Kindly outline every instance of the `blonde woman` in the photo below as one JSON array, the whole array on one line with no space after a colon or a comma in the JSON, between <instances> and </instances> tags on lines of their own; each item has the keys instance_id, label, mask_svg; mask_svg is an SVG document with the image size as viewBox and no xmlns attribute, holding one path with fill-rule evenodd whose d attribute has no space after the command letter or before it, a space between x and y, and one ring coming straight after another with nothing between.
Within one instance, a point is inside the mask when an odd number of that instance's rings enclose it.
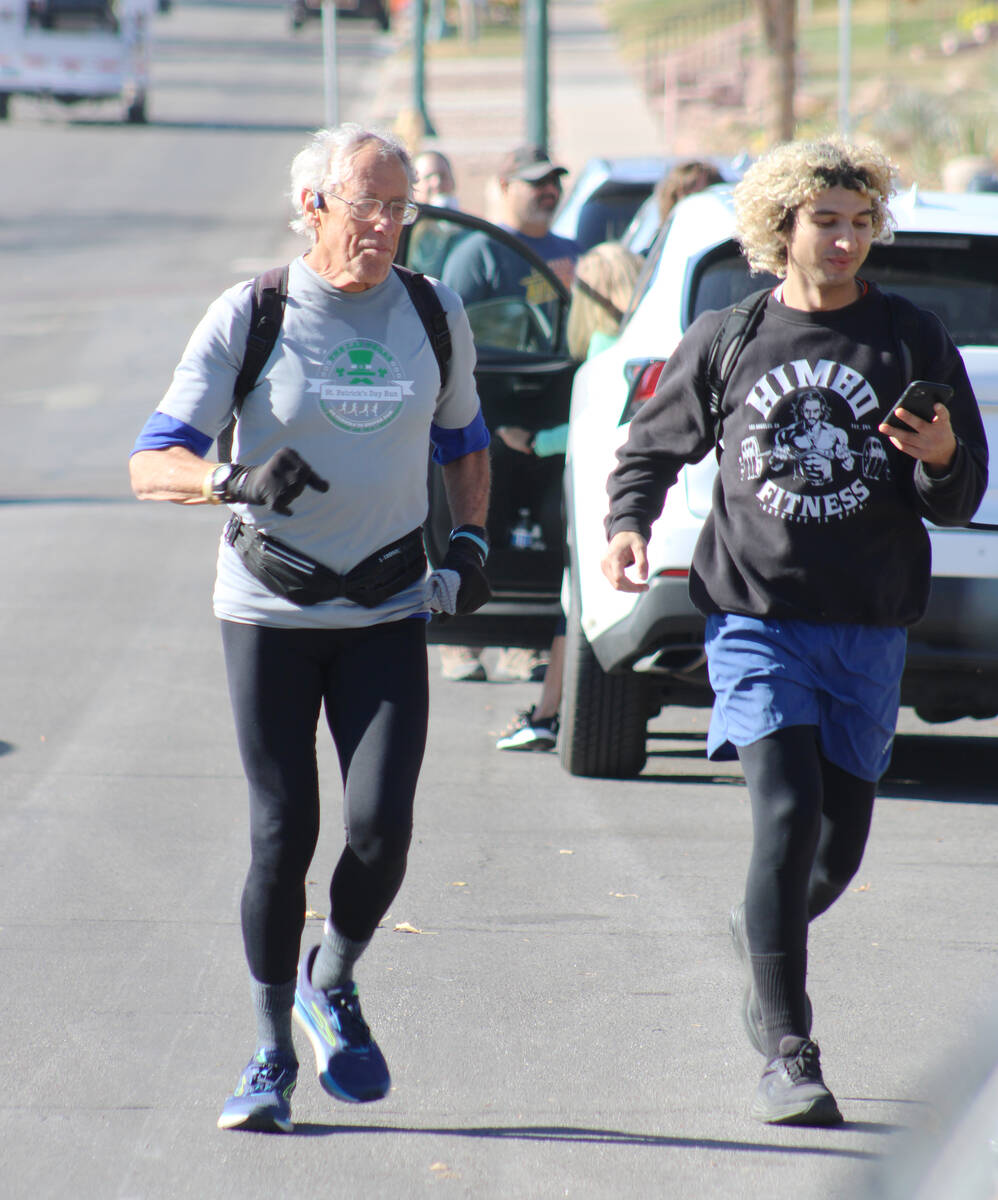
<instances>
[{"instance_id":1,"label":"blonde woman","mask_svg":"<svg viewBox=\"0 0 998 1200\"><path fill-rule=\"evenodd\" d=\"M581 360L606 348L614 339L631 298L642 260L616 242L605 242L594 247L579 259L572 287L572 298L566 329L568 347L572 356ZM564 657L564 621L562 617L550 649L550 657L537 703L516 715L495 745L501 750L552 750L557 741ZM568 425L534 431L519 426L500 426L494 432L513 450L542 457L565 453Z\"/></svg>"}]
</instances>

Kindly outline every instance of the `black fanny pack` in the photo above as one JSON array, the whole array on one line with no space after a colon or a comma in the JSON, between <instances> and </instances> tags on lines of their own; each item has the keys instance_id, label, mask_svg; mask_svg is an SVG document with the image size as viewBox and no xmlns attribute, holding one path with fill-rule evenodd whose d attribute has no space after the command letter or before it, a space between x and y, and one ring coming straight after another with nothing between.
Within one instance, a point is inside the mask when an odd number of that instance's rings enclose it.
<instances>
[{"instance_id":1,"label":"black fanny pack","mask_svg":"<svg viewBox=\"0 0 998 1200\"><path fill-rule=\"evenodd\" d=\"M374 608L421 578L427 569L421 527L374 552L346 573L341 575L275 538L261 533L234 515L226 525L225 539L237 552L249 572L272 592L302 606L308 606L342 597L368 608Z\"/></svg>"}]
</instances>

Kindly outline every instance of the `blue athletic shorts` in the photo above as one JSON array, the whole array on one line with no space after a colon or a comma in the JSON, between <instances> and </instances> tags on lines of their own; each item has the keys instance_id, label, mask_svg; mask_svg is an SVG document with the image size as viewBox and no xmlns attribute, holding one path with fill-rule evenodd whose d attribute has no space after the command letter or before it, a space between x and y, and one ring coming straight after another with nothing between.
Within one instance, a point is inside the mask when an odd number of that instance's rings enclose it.
<instances>
[{"instance_id":1,"label":"blue athletic shorts","mask_svg":"<svg viewBox=\"0 0 998 1200\"><path fill-rule=\"evenodd\" d=\"M736 758L735 747L750 744L782 727L816 725L823 755L843 770L869 781L877 781L888 766L899 708L900 681L905 659L907 637L904 628L768 620L732 614L708 616L705 641L710 682L716 695L708 735L708 756L712 759Z\"/></svg>"}]
</instances>

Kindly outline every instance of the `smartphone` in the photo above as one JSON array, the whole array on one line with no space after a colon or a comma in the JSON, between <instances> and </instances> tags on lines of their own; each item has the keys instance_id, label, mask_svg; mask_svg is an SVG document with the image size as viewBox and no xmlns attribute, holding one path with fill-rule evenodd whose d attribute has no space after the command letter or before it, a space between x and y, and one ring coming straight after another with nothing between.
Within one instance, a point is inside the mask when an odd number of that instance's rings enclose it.
<instances>
[{"instance_id":1,"label":"smartphone","mask_svg":"<svg viewBox=\"0 0 998 1200\"><path fill-rule=\"evenodd\" d=\"M896 414L897 408L902 408L926 421L930 421L935 417L934 404L938 402L947 405L953 394L953 388L944 384L921 380L914 380L907 387L884 419L883 423L911 433L911 427L905 424Z\"/></svg>"}]
</instances>

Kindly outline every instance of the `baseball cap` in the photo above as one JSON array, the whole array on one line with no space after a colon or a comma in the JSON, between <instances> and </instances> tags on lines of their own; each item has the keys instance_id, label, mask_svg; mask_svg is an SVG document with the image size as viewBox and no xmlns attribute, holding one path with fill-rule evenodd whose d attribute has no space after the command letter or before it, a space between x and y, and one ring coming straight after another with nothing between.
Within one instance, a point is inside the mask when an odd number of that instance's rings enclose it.
<instances>
[{"instance_id":1,"label":"baseball cap","mask_svg":"<svg viewBox=\"0 0 998 1200\"><path fill-rule=\"evenodd\" d=\"M553 165L545 147L534 145L525 145L518 147L507 154L504 159L499 172L500 178L522 180L528 182L536 182L552 174L564 175L568 173L567 168Z\"/></svg>"}]
</instances>

